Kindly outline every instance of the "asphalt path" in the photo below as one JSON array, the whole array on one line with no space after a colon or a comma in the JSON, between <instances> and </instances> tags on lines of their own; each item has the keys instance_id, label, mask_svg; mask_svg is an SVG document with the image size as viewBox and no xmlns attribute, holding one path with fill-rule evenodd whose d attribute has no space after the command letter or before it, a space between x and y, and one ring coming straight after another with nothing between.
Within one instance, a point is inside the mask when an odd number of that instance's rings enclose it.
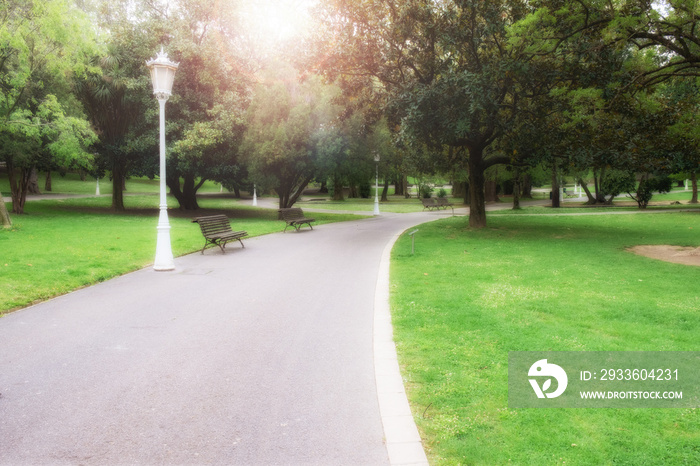
<instances>
[{"instance_id":1,"label":"asphalt path","mask_svg":"<svg viewBox=\"0 0 700 466\"><path fill-rule=\"evenodd\" d=\"M449 215L444 211L412 214L386 214L370 219L325 225L245 240L245 248L230 243L224 256L217 248L175 259L176 271L159 273L148 268L9 314L0 320L0 464L241 464L250 465L305 464L380 465L389 463L377 398L373 361L373 308L380 259L385 246L399 233L416 224Z\"/></svg>"}]
</instances>

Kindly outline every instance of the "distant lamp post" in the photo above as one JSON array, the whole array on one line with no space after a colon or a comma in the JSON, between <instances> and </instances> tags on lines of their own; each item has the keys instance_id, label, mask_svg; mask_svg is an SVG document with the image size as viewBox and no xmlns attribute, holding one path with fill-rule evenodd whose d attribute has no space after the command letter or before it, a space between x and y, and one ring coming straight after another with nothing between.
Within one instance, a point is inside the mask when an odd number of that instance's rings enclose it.
<instances>
[{"instance_id":1,"label":"distant lamp post","mask_svg":"<svg viewBox=\"0 0 700 466\"><path fill-rule=\"evenodd\" d=\"M380 155L376 152L374 156L375 166L375 193L374 208L373 215L380 215L379 207L378 194L378 164L380 160Z\"/></svg>"},{"instance_id":2,"label":"distant lamp post","mask_svg":"<svg viewBox=\"0 0 700 466\"><path fill-rule=\"evenodd\" d=\"M155 58L145 62L150 70L154 93L159 102L160 110L160 210L157 228L157 242L154 269L158 271L168 271L175 269L170 238L170 226L167 213L166 186L165 128L165 104L171 94L175 73L179 64L170 61L167 55L162 48Z\"/></svg>"}]
</instances>

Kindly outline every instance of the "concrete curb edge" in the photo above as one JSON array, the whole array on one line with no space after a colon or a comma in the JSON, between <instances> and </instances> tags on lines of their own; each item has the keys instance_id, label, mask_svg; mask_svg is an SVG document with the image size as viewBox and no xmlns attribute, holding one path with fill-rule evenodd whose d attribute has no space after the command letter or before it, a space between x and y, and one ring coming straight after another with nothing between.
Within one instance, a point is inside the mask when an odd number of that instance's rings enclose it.
<instances>
[{"instance_id":1,"label":"concrete curb edge","mask_svg":"<svg viewBox=\"0 0 700 466\"><path fill-rule=\"evenodd\" d=\"M375 293L374 314L374 363L377 392L385 439L391 466L408 465L429 465L423 445L409 406L399 367L393 335L389 298L390 294L389 279L391 250L401 234L397 234L386 245L381 258Z\"/></svg>"}]
</instances>

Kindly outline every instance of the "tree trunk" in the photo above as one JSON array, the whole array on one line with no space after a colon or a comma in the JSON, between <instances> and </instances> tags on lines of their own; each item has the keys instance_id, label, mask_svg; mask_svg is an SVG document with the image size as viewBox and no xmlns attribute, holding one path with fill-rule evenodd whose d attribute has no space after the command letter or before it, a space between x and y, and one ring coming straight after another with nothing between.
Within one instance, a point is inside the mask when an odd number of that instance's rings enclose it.
<instances>
[{"instance_id":1,"label":"tree trunk","mask_svg":"<svg viewBox=\"0 0 700 466\"><path fill-rule=\"evenodd\" d=\"M45 186L44 190L48 192L51 192L52 190L52 183L51 170L47 171L45 181Z\"/></svg>"},{"instance_id":2,"label":"tree trunk","mask_svg":"<svg viewBox=\"0 0 700 466\"><path fill-rule=\"evenodd\" d=\"M520 174L516 168L516 173L513 180L513 210L520 210Z\"/></svg>"},{"instance_id":3,"label":"tree trunk","mask_svg":"<svg viewBox=\"0 0 700 466\"><path fill-rule=\"evenodd\" d=\"M191 174L186 174L183 179L183 193L185 197L185 204L184 209L189 210L195 210L199 209L196 194L198 190L203 184L204 180L200 179L199 183L195 183L195 176ZM181 204L181 208L183 207Z\"/></svg>"},{"instance_id":4,"label":"tree trunk","mask_svg":"<svg viewBox=\"0 0 700 466\"><path fill-rule=\"evenodd\" d=\"M578 181L579 184L585 192L588 198L587 205L592 205L596 203L596 199L595 198L588 188L587 183L581 178L579 178Z\"/></svg>"},{"instance_id":5,"label":"tree trunk","mask_svg":"<svg viewBox=\"0 0 700 466\"><path fill-rule=\"evenodd\" d=\"M344 201L344 194L343 192L344 186L341 178L337 176L333 178L333 188L334 188L332 200L337 201Z\"/></svg>"},{"instance_id":6,"label":"tree trunk","mask_svg":"<svg viewBox=\"0 0 700 466\"><path fill-rule=\"evenodd\" d=\"M463 182L459 181L453 181L451 182L452 188L452 196L456 198L464 195L464 190L466 186Z\"/></svg>"},{"instance_id":7,"label":"tree trunk","mask_svg":"<svg viewBox=\"0 0 700 466\"><path fill-rule=\"evenodd\" d=\"M177 200L181 210L198 210L199 208L196 196L196 193L205 180L201 180L195 184L195 176L191 174L184 174L183 179L182 188L180 185L180 181L179 176L167 177L166 183L169 188L171 193Z\"/></svg>"},{"instance_id":8,"label":"tree trunk","mask_svg":"<svg viewBox=\"0 0 700 466\"><path fill-rule=\"evenodd\" d=\"M124 176L124 168L122 162L115 156L113 156L114 159L112 169L112 186L113 190L112 195L112 202L111 209L118 211L124 211L125 209L123 196Z\"/></svg>"},{"instance_id":9,"label":"tree trunk","mask_svg":"<svg viewBox=\"0 0 700 466\"><path fill-rule=\"evenodd\" d=\"M553 165L552 174L551 201L552 199L551 207L556 208L560 208L560 201L559 190L558 175L557 171L556 160Z\"/></svg>"},{"instance_id":10,"label":"tree trunk","mask_svg":"<svg viewBox=\"0 0 700 466\"><path fill-rule=\"evenodd\" d=\"M27 190L28 194L37 194L35 195L41 194L38 183L38 172L35 167L30 170L30 175L28 183L28 188Z\"/></svg>"},{"instance_id":11,"label":"tree trunk","mask_svg":"<svg viewBox=\"0 0 700 466\"><path fill-rule=\"evenodd\" d=\"M311 181L313 177L307 177L301 181L296 189L295 189L294 185L288 186L281 186L276 188L279 198L279 208L291 208L301 196L305 189Z\"/></svg>"},{"instance_id":12,"label":"tree trunk","mask_svg":"<svg viewBox=\"0 0 700 466\"><path fill-rule=\"evenodd\" d=\"M388 201L388 197L389 183L388 179L384 179L384 184L381 196L381 200L382 202L386 202Z\"/></svg>"},{"instance_id":13,"label":"tree trunk","mask_svg":"<svg viewBox=\"0 0 700 466\"><path fill-rule=\"evenodd\" d=\"M8 228L12 226L11 218L10 217L8 212L1 191L0 193L0 219L2 223L3 228Z\"/></svg>"},{"instance_id":14,"label":"tree trunk","mask_svg":"<svg viewBox=\"0 0 700 466\"><path fill-rule=\"evenodd\" d=\"M698 199L697 178L697 172L693 172L691 175L692 187L692 197L690 201L691 204L696 204L698 203Z\"/></svg>"},{"instance_id":15,"label":"tree trunk","mask_svg":"<svg viewBox=\"0 0 700 466\"><path fill-rule=\"evenodd\" d=\"M603 204L612 204L612 196L609 201L605 198L605 194L602 187L606 170L603 166L600 171L596 177L596 172L594 169L595 185L596 193L595 195L596 203Z\"/></svg>"},{"instance_id":16,"label":"tree trunk","mask_svg":"<svg viewBox=\"0 0 700 466\"><path fill-rule=\"evenodd\" d=\"M310 176L303 180L300 184L297 189L292 195L289 200L289 207L292 207L297 201L301 196L306 188L313 178L314 177Z\"/></svg>"},{"instance_id":17,"label":"tree trunk","mask_svg":"<svg viewBox=\"0 0 700 466\"><path fill-rule=\"evenodd\" d=\"M12 213L19 214L23 214L27 191L29 179L31 171L27 169L14 167L12 159L6 160L7 166L7 170L11 193L12 205Z\"/></svg>"},{"instance_id":18,"label":"tree trunk","mask_svg":"<svg viewBox=\"0 0 700 466\"><path fill-rule=\"evenodd\" d=\"M468 165L469 177L469 191L470 203L469 226L473 228L486 228L485 194L484 191L485 183L483 163L483 148L469 148L469 155Z\"/></svg>"},{"instance_id":19,"label":"tree trunk","mask_svg":"<svg viewBox=\"0 0 700 466\"><path fill-rule=\"evenodd\" d=\"M410 198L410 193L408 187L408 175L404 173L404 174L401 175L402 180L401 183L403 190L403 194L406 199Z\"/></svg>"},{"instance_id":20,"label":"tree trunk","mask_svg":"<svg viewBox=\"0 0 700 466\"><path fill-rule=\"evenodd\" d=\"M485 183L485 202L499 202L499 198L497 193L498 189L498 183L494 180L487 180Z\"/></svg>"},{"instance_id":21,"label":"tree trunk","mask_svg":"<svg viewBox=\"0 0 700 466\"><path fill-rule=\"evenodd\" d=\"M525 173L522 178L521 189L521 193L520 198L528 198L532 199L532 186L531 177L529 173Z\"/></svg>"},{"instance_id":22,"label":"tree trunk","mask_svg":"<svg viewBox=\"0 0 700 466\"><path fill-rule=\"evenodd\" d=\"M405 189L403 183L403 176L399 175L399 177L395 180L394 181L395 191L395 195L404 195Z\"/></svg>"}]
</instances>

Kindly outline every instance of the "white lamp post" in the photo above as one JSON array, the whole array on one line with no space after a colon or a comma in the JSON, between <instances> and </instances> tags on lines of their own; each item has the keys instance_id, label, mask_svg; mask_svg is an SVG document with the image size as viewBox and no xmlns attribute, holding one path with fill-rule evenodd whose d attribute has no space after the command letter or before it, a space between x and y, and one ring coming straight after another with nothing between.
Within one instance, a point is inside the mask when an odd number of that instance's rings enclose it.
<instances>
[{"instance_id":1,"label":"white lamp post","mask_svg":"<svg viewBox=\"0 0 700 466\"><path fill-rule=\"evenodd\" d=\"M175 269L170 238L170 227L167 212L166 187L165 129L165 104L171 94L174 76L179 64L170 61L167 55L161 47L161 51L156 58L146 62L150 70L154 92L158 100L160 108L160 211L157 229L157 243L155 260L153 268L158 271L166 271Z\"/></svg>"},{"instance_id":2,"label":"white lamp post","mask_svg":"<svg viewBox=\"0 0 700 466\"><path fill-rule=\"evenodd\" d=\"M375 172L375 193L374 208L373 215L380 215L379 207L378 194L378 164L380 160L380 155L377 153L375 153L374 158L376 171Z\"/></svg>"}]
</instances>

